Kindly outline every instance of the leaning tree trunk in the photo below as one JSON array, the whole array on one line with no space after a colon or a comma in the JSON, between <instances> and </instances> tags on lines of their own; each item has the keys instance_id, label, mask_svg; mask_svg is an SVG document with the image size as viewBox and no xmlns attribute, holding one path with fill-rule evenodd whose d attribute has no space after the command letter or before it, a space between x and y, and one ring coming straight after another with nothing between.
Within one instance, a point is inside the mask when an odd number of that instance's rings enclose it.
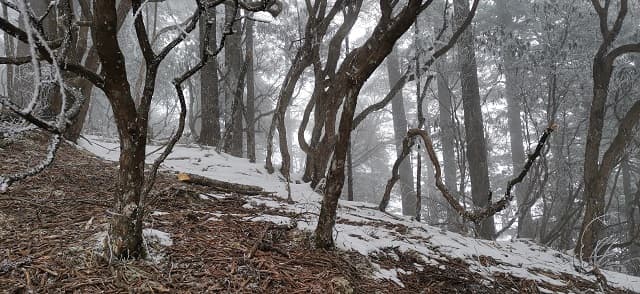
<instances>
[{"instance_id":1,"label":"leaning tree trunk","mask_svg":"<svg viewBox=\"0 0 640 294\"><path fill-rule=\"evenodd\" d=\"M478 81L477 68L474 49L473 32L472 26L469 26L465 32L461 35L458 45L458 60L460 69L463 105L464 114L465 136L467 144L467 156L471 181L472 198L474 205L480 208L486 208L489 203L490 187L488 171L488 157L484 129ZM495 234L495 230L493 216L482 221L478 229L478 233L481 238L488 239L492 239ZM455 0L454 5L456 24L459 28L469 10L469 3L465 0Z\"/></svg>"}]
</instances>

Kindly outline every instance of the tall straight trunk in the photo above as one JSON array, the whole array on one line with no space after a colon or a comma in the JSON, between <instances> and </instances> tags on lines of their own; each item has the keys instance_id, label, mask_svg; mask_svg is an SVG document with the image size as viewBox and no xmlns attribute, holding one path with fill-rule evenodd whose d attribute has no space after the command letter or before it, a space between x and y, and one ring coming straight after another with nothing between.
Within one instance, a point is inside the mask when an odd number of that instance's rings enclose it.
<instances>
[{"instance_id":1,"label":"tall straight trunk","mask_svg":"<svg viewBox=\"0 0 640 294\"><path fill-rule=\"evenodd\" d=\"M502 44L502 55L505 80L505 96L507 103L507 121L509 130L512 162L513 173L517 175L522 170L525 160L525 154L522 135L521 108L518 99L518 89L521 78L517 66L516 53L513 44L512 16L508 9L506 0L499 0L497 3L499 19L503 37ZM518 237L523 238L533 238L535 233L535 229L529 209L521 210L528 198L525 192L515 187L512 193L516 195L518 205L521 209L518 219Z\"/></svg>"},{"instance_id":2,"label":"tall straight trunk","mask_svg":"<svg viewBox=\"0 0 640 294\"><path fill-rule=\"evenodd\" d=\"M255 82L254 59L253 57L254 53L254 21L250 20L246 20L246 52L247 74L246 78L247 82L247 90L245 118L247 125L246 131L247 149L247 156L251 162L256 162L255 141Z\"/></svg>"},{"instance_id":3,"label":"tall straight trunk","mask_svg":"<svg viewBox=\"0 0 640 294\"><path fill-rule=\"evenodd\" d=\"M407 215L416 216L416 199L414 189L413 175L410 158L401 163L399 168L401 196L402 200L402 211L403 215ZM402 152L402 143L407 131L407 120L404 105L404 98L400 90L392 100L392 110L394 133L394 138L396 150L396 155L399 156ZM392 51L387 57L387 61L388 79L390 88L394 86L400 78L400 74L398 57L396 52Z\"/></svg>"},{"instance_id":4,"label":"tall straight trunk","mask_svg":"<svg viewBox=\"0 0 640 294\"><path fill-rule=\"evenodd\" d=\"M217 56L210 56L208 61L203 67L200 72L201 80L200 98L201 104L201 129L199 141L202 144L213 146L217 146L221 138L220 125L220 111ZM206 12L205 19L212 24L208 33L209 37L209 44L208 48L201 47L201 54L205 54L205 50L216 50L217 43L216 34L216 12L214 7ZM201 21L199 25L201 46L204 46L206 21Z\"/></svg>"},{"instance_id":5,"label":"tall straight trunk","mask_svg":"<svg viewBox=\"0 0 640 294\"><path fill-rule=\"evenodd\" d=\"M457 191L457 174L455 148L455 125L453 120L454 110L452 103L452 98L447 77L448 73L446 69L446 55L436 62L437 80L437 92L439 104L439 114L440 136L443 153L443 158L445 182L446 187L451 191ZM453 224L457 223L458 214L452 207L448 206L447 217L449 228L454 230L458 227Z\"/></svg>"},{"instance_id":6,"label":"tall straight trunk","mask_svg":"<svg viewBox=\"0 0 640 294\"><path fill-rule=\"evenodd\" d=\"M482 208L487 207L489 202L490 188L488 169L488 158L484 130L475 54L474 49L473 30L473 26L470 25L460 37L458 45L458 60L460 69L464 117L465 133L465 137L467 145L467 156L471 181L471 188L473 204L477 207ZM455 22L458 28L461 24L469 11L469 3L465 0L454 0ZM495 234L495 230L493 217L489 217L481 222L478 229L479 238L492 239Z\"/></svg>"},{"instance_id":7,"label":"tall straight trunk","mask_svg":"<svg viewBox=\"0 0 640 294\"><path fill-rule=\"evenodd\" d=\"M241 78L242 54L241 40L242 34L242 30L239 12L233 5L225 5L225 24L233 23L232 28L233 34L227 36L225 47L225 64L227 71L225 87L225 102L227 106L227 114L232 116L228 121L232 124L225 127L227 132L232 132L228 142L225 142L225 152L238 157L242 157L243 153L243 129L242 114L244 110L242 107L243 103L243 95L236 95L236 87ZM232 105L236 105L237 108L234 114L232 110Z\"/></svg>"},{"instance_id":8,"label":"tall straight trunk","mask_svg":"<svg viewBox=\"0 0 640 294\"><path fill-rule=\"evenodd\" d=\"M13 75L14 70L14 66L7 63L6 84L6 94L13 102L15 98L16 100L15 93L13 87L14 73ZM14 49L13 38L11 38L9 34L5 33L3 34L5 56L9 57L14 56L13 51ZM4 19L8 19L8 10L6 5L2 3L2 13Z\"/></svg>"}]
</instances>

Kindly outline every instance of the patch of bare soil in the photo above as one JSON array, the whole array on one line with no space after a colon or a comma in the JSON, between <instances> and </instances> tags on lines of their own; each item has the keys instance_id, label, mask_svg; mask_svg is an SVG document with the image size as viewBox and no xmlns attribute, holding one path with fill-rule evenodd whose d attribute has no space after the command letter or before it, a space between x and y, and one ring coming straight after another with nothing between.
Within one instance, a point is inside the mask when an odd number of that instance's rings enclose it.
<instances>
[{"instance_id":1,"label":"patch of bare soil","mask_svg":"<svg viewBox=\"0 0 640 294\"><path fill-rule=\"evenodd\" d=\"M201 199L198 193L209 192L208 188L179 183L173 175L164 174L159 177L149 209L146 227L169 233L174 244L162 249L156 260L110 261L97 254L98 234L107 230L110 205L115 191L116 164L103 161L66 143L62 147L53 166L37 176L16 184L6 194L0 194L0 293L42 293L51 292L96 293L166 292L177 293L435 293L537 293L535 282L498 275L492 282L469 270L469 266L461 260L440 260L441 266L426 265L416 257L396 252L397 259L381 256L373 259L384 268L397 267L405 270L398 276L406 288L402 288L390 281L373 279L368 258L353 252L330 252L312 249L310 235L283 225L248 221L247 218L265 212L243 208L247 198L240 195L230 195L224 198ZM0 151L0 173L18 170L36 162L46 147L46 137L32 134L5 145Z\"/></svg>"}]
</instances>

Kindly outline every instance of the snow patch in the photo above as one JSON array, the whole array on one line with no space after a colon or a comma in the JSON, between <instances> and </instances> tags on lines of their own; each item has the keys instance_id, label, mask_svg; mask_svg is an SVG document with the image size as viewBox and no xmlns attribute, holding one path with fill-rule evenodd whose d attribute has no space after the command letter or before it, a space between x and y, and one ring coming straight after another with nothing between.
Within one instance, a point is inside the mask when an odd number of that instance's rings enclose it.
<instances>
[{"instance_id":1,"label":"snow patch","mask_svg":"<svg viewBox=\"0 0 640 294\"><path fill-rule=\"evenodd\" d=\"M285 225L290 223L291 222L291 218L282 216L265 214L265 215L256 216L244 217L243 220L251 221L256 222L269 222L280 225Z\"/></svg>"},{"instance_id":2,"label":"snow patch","mask_svg":"<svg viewBox=\"0 0 640 294\"><path fill-rule=\"evenodd\" d=\"M500 241L480 240L443 230L403 217L380 212L374 204L341 200L338 207L336 224L334 232L335 243L340 249L356 251L364 255L387 255L390 247L399 254L406 253L414 254L421 262L414 267L420 272L428 265L445 267L437 262L441 258L459 258L470 264L470 269L490 280L495 272L505 272L521 278L548 282L559 286L562 282L541 274L534 273L536 269L557 273L563 272L590 281L596 281L595 276L577 272L574 266L589 267L571 256L526 240ZM164 170L191 173L218 180L263 187L283 200L287 198L287 184L276 174L270 174L259 164L251 163L245 159L211 151L205 147L178 145L163 165ZM290 184L294 204L263 196L246 197L247 202L243 207L251 209L265 207L278 210L284 214L297 214L297 229L313 231L317 223L322 196L315 192L306 184ZM108 142L101 138L88 136L89 141L79 141L82 147L102 158L117 162L119 155L119 142ZM610 285L640 292L640 278L603 270ZM399 269L383 269L377 266L374 274L377 278L390 280L397 284L403 285L398 277ZM281 224L291 222L290 218L273 215L264 215L257 217L240 216L247 220L271 222ZM157 235L167 244L171 240L167 233ZM220 199L225 196L205 194L208 199ZM158 156L158 152L146 157L150 163ZM209 220L218 220L222 214L213 214ZM482 260L492 260L490 266ZM149 146L149 150L155 150L157 146ZM292 175L294 182L300 176Z\"/></svg>"},{"instance_id":3,"label":"snow patch","mask_svg":"<svg viewBox=\"0 0 640 294\"><path fill-rule=\"evenodd\" d=\"M156 242L163 246L169 247L168 246L173 246L173 242L169 234L169 233L164 232L154 229L153 229L148 228L143 230L143 235L146 241L149 242Z\"/></svg>"},{"instance_id":4,"label":"snow patch","mask_svg":"<svg viewBox=\"0 0 640 294\"><path fill-rule=\"evenodd\" d=\"M405 285L402 282L398 277L397 275L399 270L395 269L385 269L381 268L379 264L372 263L372 265L375 269L373 273L374 278L380 280L388 280L393 282L404 289Z\"/></svg>"}]
</instances>

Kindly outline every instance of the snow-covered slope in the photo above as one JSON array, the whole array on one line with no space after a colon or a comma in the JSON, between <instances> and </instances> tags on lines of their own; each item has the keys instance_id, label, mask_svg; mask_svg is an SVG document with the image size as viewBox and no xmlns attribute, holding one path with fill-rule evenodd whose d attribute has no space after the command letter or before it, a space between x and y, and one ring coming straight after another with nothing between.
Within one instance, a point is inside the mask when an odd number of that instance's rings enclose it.
<instances>
[{"instance_id":1,"label":"snow-covered slope","mask_svg":"<svg viewBox=\"0 0 640 294\"><path fill-rule=\"evenodd\" d=\"M577 272L577 268L590 268L571 256L555 250L537 245L529 241L488 241L471 238L413 221L409 219L380 212L375 205L360 202L340 201L334 236L339 249L356 251L364 255L394 255L387 250L392 247L398 252L416 254L424 264L438 265L441 261L459 258L468 264L470 269L491 280L499 273L504 273L517 277L537 281L549 288L541 287L539 291L553 291L554 286L572 288L566 280L555 278L563 274L590 281L596 281L595 275ZM260 186L283 199L287 198L286 183L276 174L268 174L261 164L252 164L247 160L216 152L212 149L195 146L177 146L163 165L166 170L196 174L218 180ZM316 224L321 196L311 190L307 184L292 184L291 190L294 203L290 204L275 198L266 196L251 196L247 205L253 207L268 207L272 213L251 219L255 221L270 221L276 223L296 223L300 230L313 230ZM90 136L89 141L81 140L80 145L85 149L107 160L117 160L119 153L118 144ZM609 285L640 293L640 278L602 270ZM402 287L398 274L406 274L406 269L384 267L374 263L374 276L381 279L388 279ZM149 156L150 163L159 152ZM147 150L154 151L157 147L149 146Z\"/></svg>"}]
</instances>

